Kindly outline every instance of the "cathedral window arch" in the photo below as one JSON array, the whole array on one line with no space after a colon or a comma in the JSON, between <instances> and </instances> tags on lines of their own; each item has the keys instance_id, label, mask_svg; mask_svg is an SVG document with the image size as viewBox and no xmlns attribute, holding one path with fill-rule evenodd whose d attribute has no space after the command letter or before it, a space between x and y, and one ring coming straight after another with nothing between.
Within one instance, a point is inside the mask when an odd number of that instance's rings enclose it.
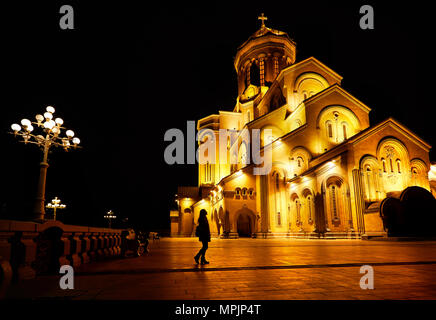
<instances>
[{"instance_id":1,"label":"cathedral window arch","mask_svg":"<svg viewBox=\"0 0 436 320\"><path fill-rule=\"evenodd\" d=\"M385 193L404 190L408 185L410 180L410 171L404 169L412 167L410 165L409 155L406 147L401 141L393 137L387 137L379 142L377 149L377 156L379 159L386 160L385 168L387 173L382 176L383 193Z\"/></svg>"},{"instance_id":2,"label":"cathedral window arch","mask_svg":"<svg viewBox=\"0 0 436 320\"><path fill-rule=\"evenodd\" d=\"M273 173L272 178L273 196L274 198L275 212L277 216L277 222L280 215L281 209L281 197L280 178L280 173L277 171Z\"/></svg>"},{"instance_id":3,"label":"cathedral window arch","mask_svg":"<svg viewBox=\"0 0 436 320\"><path fill-rule=\"evenodd\" d=\"M349 130L348 128L348 124L347 122L343 122L341 123L342 129L343 140L347 140L348 138L348 134Z\"/></svg>"},{"instance_id":4,"label":"cathedral window arch","mask_svg":"<svg viewBox=\"0 0 436 320\"><path fill-rule=\"evenodd\" d=\"M278 57L275 56L273 59L274 67L274 79L279 73L279 64Z\"/></svg>"},{"instance_id":5,"label":"cathedral window arch","mask_svg":"<svg viewBox=\"0 0 436 320\"><path fill-rule=\"evenodd\" d=\"M382 162L383 172L386 173L387 172L386 169L386 160L382 158Z\"/></svg>"},{"instance_id":6,"label":"cathedral window arch","mask_svg":"<svg viewBox=\"0 0 436 320\"><path fill-rule=\"evenodd\" d=\"M338 219L338 205L337 190L337 186L333 184L332 184L329 189L330 191L331 207L333 219L336 220Z\"/></svg>"},{"instance_id":7,"label":"cathedral window arch","mask_svg":"<svg viewBox=\"0 0 436 320\"><path fill-rule=\"evenodd\" d=\"M246 196L247 194L247 188L242 188L242 196Z\"/></svg>"},{"instance_id":8,"label":"cathedral window arch","mask_svg":"<svg viewBox=\"0 0 436 320\"><path fill-rule=\"evenodd\" d=\"M297 223L301 223L301 204L299 199L297 198L295 199L295 203L296 213Z\"/></svg>"},{"instance_id":9,"label":"cathedral window arch","mask_svg":"<svg viewBox=\"0 0 436 320\"><path fill-rule=\"evenodd\" d=\"M330 120L326 122L327 137L332 138L333 138L333 125L331 121Z\"/></svg>"}]
</instances>

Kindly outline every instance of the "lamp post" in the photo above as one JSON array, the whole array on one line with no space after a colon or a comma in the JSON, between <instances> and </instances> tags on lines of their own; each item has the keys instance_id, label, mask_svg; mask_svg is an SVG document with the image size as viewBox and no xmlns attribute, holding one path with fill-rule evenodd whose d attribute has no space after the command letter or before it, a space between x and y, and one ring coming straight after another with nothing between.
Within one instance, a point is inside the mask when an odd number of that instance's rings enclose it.
<instances>
[{"instance_id":1,"label":"lamp post","mask_svg":"<svg viewBox=\"0 0 436 320\"><path fill-rule=\"evenodd\" d=\"M36 200L33 212L33 218L38 221L43 221L45 213L44 205L45 199L45 195L46 177L48 165L48 152L52 146L61 147L67 152L70 148L78 148L78 144L80 143L80 139L74 136L74 132L62 126L64 121L60 118L55 118L53 121L55 109L51 106L48 106L45 113L43 115L39 114L36 115L36 122L33 122L27 119L21 119L21 125L15 123L11 125L12 133L17 137L21 137L22 138L21 142L39 145L43 153L43 157L40 166L40 172ZM32 133L34 129L33 125L40 129L41 134ZM62 130L65 130L65 136L61 136Z\"/></svg>"},{"instance_id":2,"label":"lamp post","mask_svg":"<svg viewBox=\"0 0 436 320\"><path fill-rule=\"evenodd\" d=\"M117 218L114 214L112 210L109 210L105 216L103 217L106 219L108 219L109 227L110 228L111 228L111 224L112 220L113 219Z\"/></svg>"},{"instance_id":3,"label":"lamp post","mask_svg":"<svg viewBox=\"0 0 436 320\"><path fill-rule=\"evenodd\" d=\"M54 217L54 221L56 221L56 210L58 209L62 209L66 208L66 205L61 203L61 200L56 197L53 199L52 199L51 203L48 203L46 207L47 208L53 209Z\"/></svg>"}]
</instances>

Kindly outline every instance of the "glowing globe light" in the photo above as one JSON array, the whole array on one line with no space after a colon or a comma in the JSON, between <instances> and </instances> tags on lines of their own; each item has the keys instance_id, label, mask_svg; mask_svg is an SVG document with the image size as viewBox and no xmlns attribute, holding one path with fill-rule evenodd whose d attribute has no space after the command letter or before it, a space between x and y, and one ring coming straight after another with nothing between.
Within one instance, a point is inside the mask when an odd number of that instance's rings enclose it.
<instances>
[{"instance_id":1,"label":"glowing globe light","mask_svg":"<svg viewBox=\"0 0 436 320\"><path fill-rule=\"evenodd\" d=\"M51 120L53 117L52 113L48 112L45 112L44 115L45 119L47 119Z\"/></svg>"},{"instance_id":2,"label":"glowing globe light","mask_svg":"<svg viewBox=\"0 0 436 320\"><path fill-rule=\"evenodd\" d=\"M11 129L15 132L17 132L21 130L21 126L17 124L15 124L15 123L11 125Z\"/></svg>"},{"instance_id":3,"label":"glowing globe light","mask_svg":"<svg viewBox=\"0 0 436 320\"><path fill-rule=\"evenodd\" d=\"M44 124L44 128L51 130L55 125L55 122L52 120L48 121L47 120Z\"/></svg>"},{"instance_id":4,"label":"glowing globe light","mask_svg":"<svg viewBox=\"0 0 436 320\"><path fill-rule=\"evenodd\" d=\"M31 124L30 120L26 119L22 119L21 122L22 126L25 127L30 126Z\"/></svg>"},{"instance_id":5,"label":"glowing globe light","mask_svg":"<svg viewBox=\"0 0 436 320\"><path fill-rule=\"evenodd\" d=\"M66 133L66 135L70 138L74 137L74 131L70 130L67 130Z\"/></svg>"},{"instance_id":6,"label":"glowing globe light","mask_svg":"<svg viewBox=\"0 0 436 320\"><path fill-rule=\"evenodd\" d=\"M35 128L31 125L30 125L26 127L26 129L28 132L32 132L34 129Z\"/></svg>"},{"instance_id":7,"label":"glowing globe light","mask_svg":"<svg viewBox=\"0 0 436 320\"><path fill-rule=\"evenodd\" d=\"M47 106L46 111L50 113L54 113L55 111L54 107L50 106Z\"/></svg>"},{"instance_id":8,"label":"glowing globe light","mask_svg":"<svg viewBox=\"0 0 436 320\"><path fill-rule=\"evenodd\" d=\"M44 116L40 114L37 114L35 117L38 123L40 123L44 120Z\"/></svg>"},{"instance_id":9,"label":"glowing globe light","mask_svg":"<svg viewBox=\"0 0 436 320\"><path fill-rule=\"evenodd\" d=\"M80 144L80 139L76 137L75 138L74 137L72 141L75 145Z\"/></svg>"},{"instance_id":10,"label":"glowing globe light","mask_svg":"<svg viewBox=\"0 0 436 320\"><path fill-rule=\"evenodd\" d=\"M64 123L63 119L60 118L56 118L55 120L56 124L60 126Z\"/></svg>"}]
</instances>

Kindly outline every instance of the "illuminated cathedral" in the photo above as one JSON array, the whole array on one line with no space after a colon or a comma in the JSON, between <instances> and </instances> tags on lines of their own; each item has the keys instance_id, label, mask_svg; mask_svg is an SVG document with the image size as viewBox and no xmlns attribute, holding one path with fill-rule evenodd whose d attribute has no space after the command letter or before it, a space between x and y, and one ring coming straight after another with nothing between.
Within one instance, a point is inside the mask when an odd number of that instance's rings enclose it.
<instances>
[{"instance_id":1,"label":"illuminated cathedral","mask_svg":"<svg viewBox=\"0 0 436 320\"><path fill-rule=\"evenodd\" d=\"M403 125L392 118L371 126L368 115L372 109L341 87L342 77L314 57L296 62L296 43L284 32L267 27L262 13L261 27L238 48L234 61L238 82L238 95L233 111L218 111L197 121L197 130L210 129L215 133L215 139L219 140L218 129L227 129L239 132L244 129L260 129L262 146L270 145L272 152L272 168L268 175L253 175L254 164L246 164L250 147L237 135L233 143L227 143L226 161L216 152L216 163L198 164L198 187L179 187L176 199L178 209L170 212L171 232L173 236L193 236L200 209L206 209L212 234L224 238L252 237L263 238L274 237L319 238L361 238L387 235L387 219L381 210L387 199L404 199L406 191L415 187L434 196L436 192L436 167L429 162L429 151L431 146ZM265 129L269 132L268 136L262 133ZM236 159L232 165L229 158Z\"/></svg>"}]
</instances>

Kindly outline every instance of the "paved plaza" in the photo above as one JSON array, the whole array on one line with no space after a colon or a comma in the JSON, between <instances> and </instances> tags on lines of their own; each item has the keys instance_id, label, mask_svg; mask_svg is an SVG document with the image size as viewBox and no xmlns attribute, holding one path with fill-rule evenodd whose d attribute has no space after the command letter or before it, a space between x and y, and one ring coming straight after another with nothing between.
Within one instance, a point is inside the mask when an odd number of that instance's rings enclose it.
<instances>
[{"instance_id":1,"label":"paved plaza","mask_svg":"<svg viewBox=\"0 0 436 320\"><path fill-rule=\"evenodd\" d=\"M436 299L436 241L374 241L352 240L304 240L282 239L212 239L207 255L210 265L202 266L195 264L193 257L202 245L194 238L164 238L159 241L150 242L150 251L147 255L137 258L117 259L84 265L75 270L75 290L59 290L59 276L43 276L13 285L8 292L7 298L31 298L102 299L171 299L240 299L244 300L253 299L267 300L284 299L288 300L315 299ZM361 265L371 265L374 270L374 290L361 290L360 279L364 275L359 273Z\"/></svg>"}]
</instances>

